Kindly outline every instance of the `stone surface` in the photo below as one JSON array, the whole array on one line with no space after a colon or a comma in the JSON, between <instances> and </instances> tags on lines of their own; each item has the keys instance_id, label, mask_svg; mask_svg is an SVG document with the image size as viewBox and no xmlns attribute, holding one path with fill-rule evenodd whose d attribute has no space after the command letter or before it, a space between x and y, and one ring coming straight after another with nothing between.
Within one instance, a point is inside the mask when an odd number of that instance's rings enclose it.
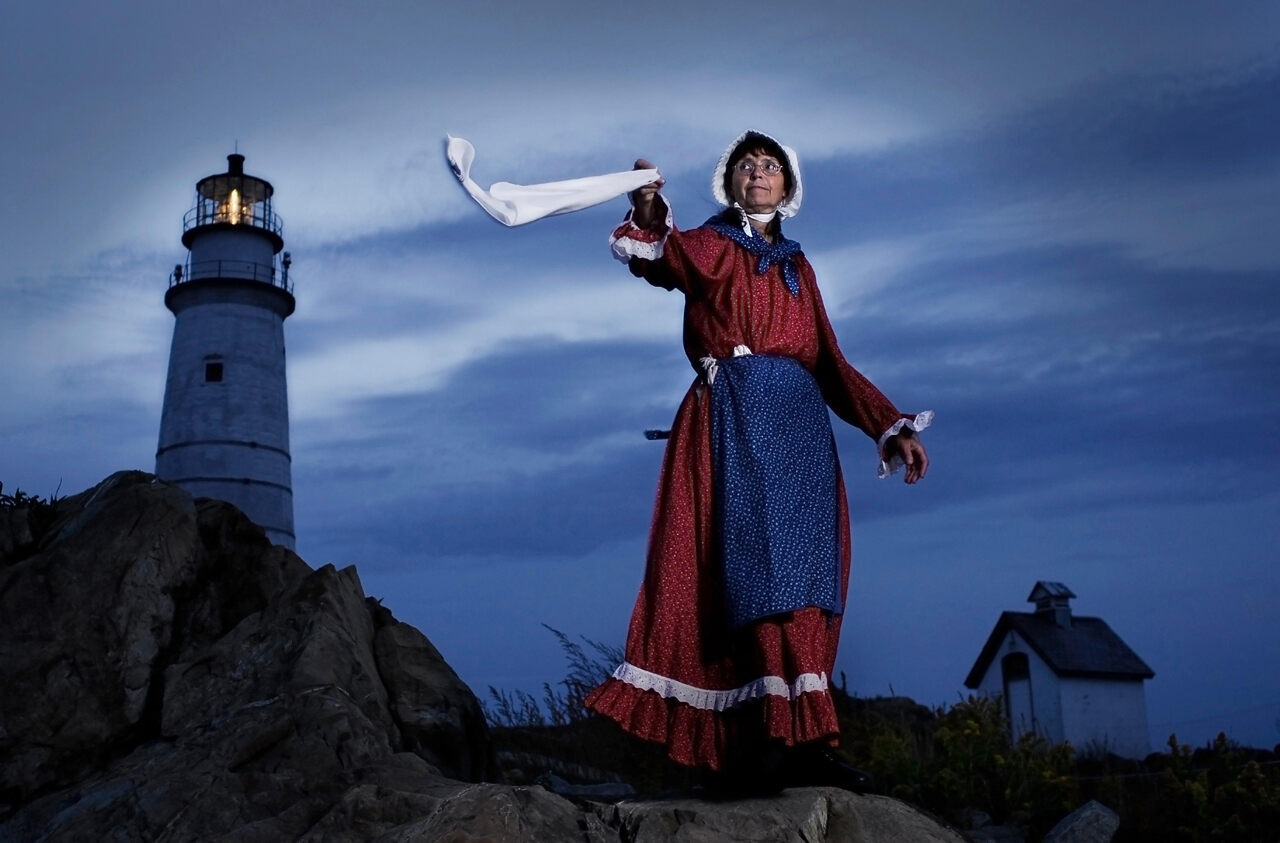
<instances>
[{"instance_id":1,"label":"stone surface","mask_svg":"<svg viewBox=\"0 0 1280 843\"><path fill-rule=\"evenodd\" d=\"M536 784L558 795L573 799L581 799L599 802L618 802L625 799L633 798L637 795L634 787L625 782L598 782L590 784L577 784L569 781L548 770L537 777Z\"/></svg>"},{"instance_id":2,"label":"stone surface","mask_svg":"<svg viewBox=\"0 0 1280 843\"><path fill-rule=\"evenodd\" d=\"M964 832L964 838L972 843L1025 843L1025 838L1022 831L1018 827L1003 825L987 825L980 828Z\"/></svg>"},{"instance_id":3,"label":"stone surface","mask_svg":"<svg viewBox=\"0 0 1280 843\"><path fill-rule=\"evenodd\" d=\"M227 504L199 499L139 472L123 472L56 506L56 519L33 555L0 559L0 671L5 689L0 698L0 805L0 839L96 839L106 827L123 839L234 833L240 839L293 839L359 795L358 785L425 793L462 786L451 779L481 779L492 766L480 704L424 637L365 596L354 568L310 568L292 552L269 544L260 530ZM25 523L10 516L1 527Z\"/></svg>"},{"instance_id":4,"label":"stone surface","mask_svg":"<svg viewBox=\"0 0 1280 843\"><path fill-rule=\"evenodd\" d=\"M417 753L458 778L469 780L484 779L492 772L485 742L487 734L482 713L471 694L427 638L416 628L395 620L390 611L376 604L371 608L376 627L374 651L386 685L389 708L407 750Z\"/></svg>"},{"instance_id":5,"label":"stone surface","mask_svg":"<svg viewBox=\"0 0 1280 843\"><path fill-rule=\"evenodd\" d=\"M901 840L916 843L963 843L964 838L900 801L878 795L860 795L829 788L788 789L774 796L712 802L695 799L636 799L594 808L607 825L618 830L622 840L638 843L673 840L701 843L748 843L752 841L794 841L802 843L817 841L848 841L852 843L896 843Z\"/></svg>"},{"instance_id":6,"label":"stone surface","mask_svg":"<svg viewBox=\"0 0 1280 843\"><path fill-rule=\"evenodd\" d=\"M961 812L960 817L962 826L967 829L979 829L991 825L992 819L989 814L978 809L969 808Z\"/></svg>"},{"instance_id":7,"label":"stone surface","mask_svg":"<svg viewBox=\"0 0 1280 843\"><path fill-rule=\"evenodd\" d=\"M261 531L230 505L198 499L140 472L121 472L33 519L12 508L0 512L0 840L81 841L409 841L754 841L958 841L962 838L897 800L824 789L799 789L753 800L631 799L611 804L563 798L539 786L516 787L483 782L494 773L488 737L479 703L421 632L397 621L380 603L365 596L354 568L311 568L289 550L269 544Z\"/></svg>"},{"instance_id":8,"label":"stone surface","mask_svg":"<svg viewBox=\"0 0 1280 843\"><path fill-rule=\"evenodd\" d=\"M1117 813L1096 800L1090 800L1057 823L1045 837L1043 843L1108 843L1119 828L1120 819Z\"/></svg>"},{"instance_id":9,"label":"stone surface","mask_svg":"<svg viewBox=\"0 0 1280 843\"><path fill-rule=\"evenodd\" d=\"M30 509L0 509L0 559L5 557L29 546L33 541L33 537L30 527Z\"/></svg>"}]
</instances>

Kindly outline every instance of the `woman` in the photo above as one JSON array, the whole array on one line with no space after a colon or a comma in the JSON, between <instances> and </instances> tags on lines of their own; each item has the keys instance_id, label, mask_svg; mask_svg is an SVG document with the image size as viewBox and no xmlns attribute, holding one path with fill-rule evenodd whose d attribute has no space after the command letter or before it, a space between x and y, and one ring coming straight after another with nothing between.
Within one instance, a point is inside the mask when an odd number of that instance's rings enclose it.
<instances>
[{"instance_id":1,"label":"woman","mask_svg":"<svg viewBox=\"0 0 1280 843\"><path fill-rule=\"evenodd\" d=\"M840 730L829 686L838 642L850 561L847 506L826 407L879 442L882 475L904 463L907 484L925 476L928 455L914 434L928 425L932 413L902 414L842 357L822 304L812 268L795 242L783 236L780 219L796 215L803 189L796 154L767 135L749 130L734 141L717 164L711 191L727 210L690 232L676 230L659 181L631 194L633 211L611 238L612 251L640 278L685 295L684 346L699 376L681 403L666 450L650 537L645 579L631 621L623 665L587 698L587 705L638 737L663 744L674 762L752 778L767 768L773 784L838 784L856 789L866 785L865 774L840 764L831 752Z\"/></svg>"}]
</instances>

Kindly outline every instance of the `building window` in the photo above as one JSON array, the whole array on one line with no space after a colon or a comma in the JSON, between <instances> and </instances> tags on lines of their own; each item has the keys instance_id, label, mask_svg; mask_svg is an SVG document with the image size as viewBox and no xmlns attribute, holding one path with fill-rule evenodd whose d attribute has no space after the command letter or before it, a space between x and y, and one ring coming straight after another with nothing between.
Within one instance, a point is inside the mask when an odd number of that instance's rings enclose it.
<instances>
[{"instance_id":1,"label":"building window","mask_svg":"<svg viewBox=\"0 0 1280 843\"><path fill-rule=\"evenodd\" d=\"M206 383L215 383L223 381L223 362L206 362L204 378Z\"/></svg>"}]
</instances>

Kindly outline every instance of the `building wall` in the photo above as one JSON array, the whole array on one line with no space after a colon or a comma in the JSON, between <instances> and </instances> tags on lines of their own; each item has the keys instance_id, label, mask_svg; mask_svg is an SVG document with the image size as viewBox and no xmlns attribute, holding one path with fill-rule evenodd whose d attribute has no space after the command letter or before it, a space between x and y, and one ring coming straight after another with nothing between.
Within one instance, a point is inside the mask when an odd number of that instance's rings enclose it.
<instances>
[{"instance_id":1,"label":"building wall","mask_svg":"<svg viewBox=\"0 0 1280 843\"><path fill-rule=\"evenodd\" d=\"M1145 757L1150 751L1143 679L1066 678L1061 681L1061 690L1063 721L1066 737L1078 752L1105 751L1132 758Z\"/></svg>"},{"instance_id":2,"label":"building wall","mask_svg":"<svg viewBox=\"0 0 1280 843\"><path fill-rule=\"evenodd\" d=\"M223 262L229 267L239 264L256 264L271 267L274 257L273 240L245 226L203 231L191 242L190 259L193 269L193 277L200 277L199 270L204 269L207 273L211 265Z\"/></svg>"},{"instance_id":3,"label":"building wall","mask_svg":"<svg viewBox=\"0 0 1280 843\"><path fill-rule=\"evenodd\" d=\"M266 530L274 542L294 547L283 314L292 308L292 299L274 287L248 283L188 282L172 289L167 300L177 315L172 342L156 463L157 476L176 482L194 494L225 500L235 505ZM212 382L206 378L206 367L211 361L222 365L221 380Z\"/></svg>"},{"instance_id":4,"label":"building wall","mask_svg":"<svg viewBox=\"0 0 1280 843\"><path fill-rule=\"evenodd\" d=\"M1029 726L1051 742L1058 743L1065 739L1062 704L1059 688L1059 679L1042 658L1015 631L1009 631L1001 642L996 655L987 671L982 678L977 689L980 694L1003 699L1005 686L1002 668L1003 659L1011 653L1022 653L1027 655L1034 722ZM1011 722L1011 732L1015 741L1026 729L1028 724Z\"/></svg>"}]
</instances>

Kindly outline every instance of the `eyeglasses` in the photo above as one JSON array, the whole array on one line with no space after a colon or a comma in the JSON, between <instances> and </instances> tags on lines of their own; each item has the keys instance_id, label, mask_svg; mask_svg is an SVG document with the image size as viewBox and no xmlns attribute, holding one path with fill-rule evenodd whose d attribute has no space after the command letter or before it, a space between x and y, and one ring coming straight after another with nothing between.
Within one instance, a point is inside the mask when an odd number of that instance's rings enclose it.
<instances>
[{"instance_id":1,"label":"eyeglasses","mask_svg":"<svg viewBox=\"0 0 1280 843\"><path fill-rule=\"evenodd\" d=\"M739 161L734 168L738 173L749 176L751 175L758 169L768 176L775 176L782 172L783 168L781 164L771 159L767 159L759 162L753 162L745 160Z\"/></svg>"}]
</instances>

